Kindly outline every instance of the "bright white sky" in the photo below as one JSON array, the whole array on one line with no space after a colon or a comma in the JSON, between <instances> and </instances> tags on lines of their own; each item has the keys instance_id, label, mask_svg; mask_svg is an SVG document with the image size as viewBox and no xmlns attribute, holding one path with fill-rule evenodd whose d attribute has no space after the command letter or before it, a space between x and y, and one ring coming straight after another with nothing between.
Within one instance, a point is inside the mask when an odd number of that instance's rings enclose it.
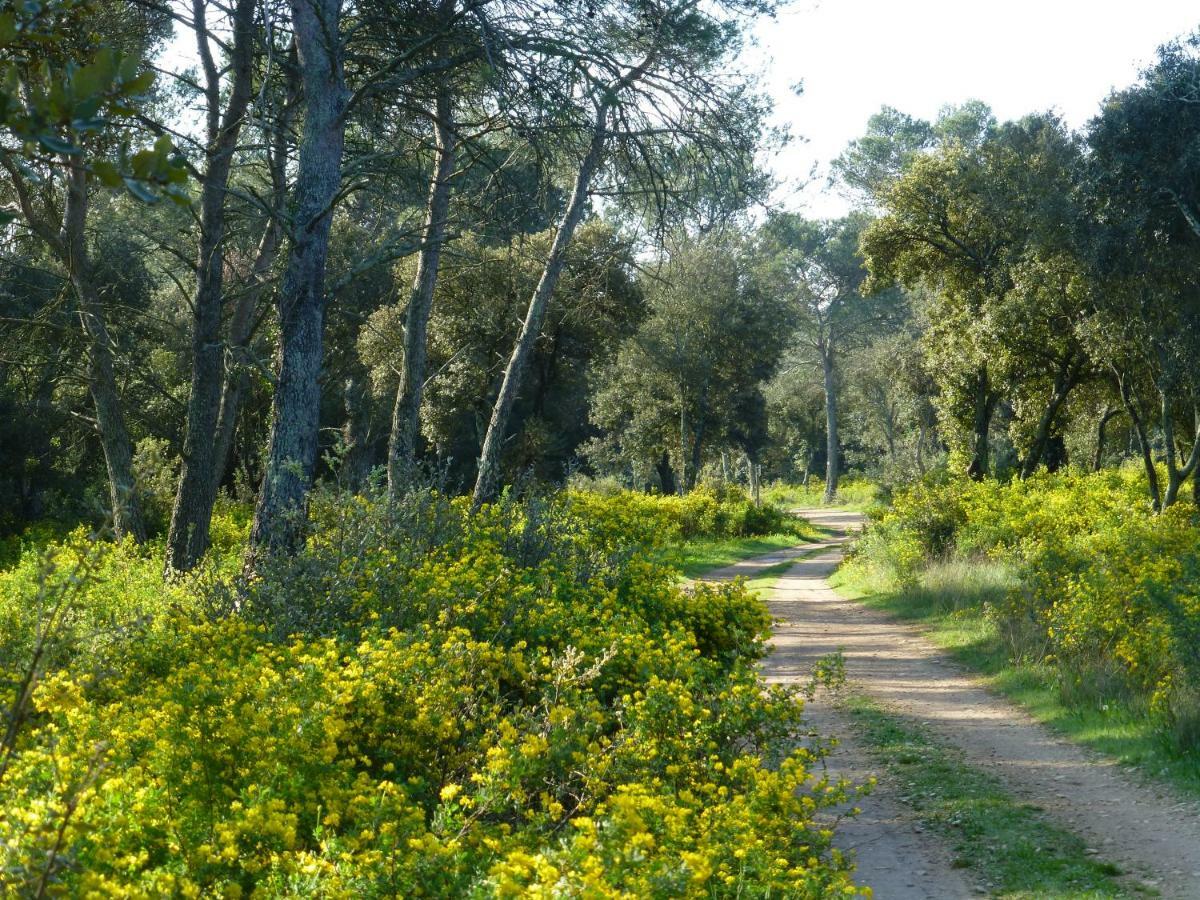
<instances>
[{"instance_id":1,"label":"bright white sky","mask_svg":"<svg viewBox=\"0 0 1200 900\"><path fill-rule=\"evenodd\" d=\"M776 197L780 203L815 216L835 216L847 211L845 200L826 188L826 164L864 130L868 117L885 104L923 118L933 118L942 106L977 98L989 104L1001 120L1054 108L1075 128L1087 122L1110 89L1131 84L1160 44L1200 26L1200 7L1190 0L796 0L778 19L758 29L759 47L748 50L748 63L763 70L765 84L775 101L777 121L789 125L794 139L771 166L785 185ZM817 177L802 189L813 164L819 165ZM803 81L804 92L797 97L790 88Z\"/></svg>"}]
</instances>

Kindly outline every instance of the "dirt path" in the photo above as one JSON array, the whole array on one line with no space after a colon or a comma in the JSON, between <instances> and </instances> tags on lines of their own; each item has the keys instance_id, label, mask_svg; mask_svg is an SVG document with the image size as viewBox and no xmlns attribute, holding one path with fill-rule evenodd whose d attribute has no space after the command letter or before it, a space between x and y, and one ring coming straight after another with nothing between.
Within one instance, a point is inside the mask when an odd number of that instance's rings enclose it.
<instances>
[{"instance_id":1,"label":"dirt path","mask_svg":"<svg viewBox=\"0 0 1200 900\"><path fill-rule=\"evenodd\" d=\"M815 659L841 649L849 680L897 713L912 718L964 752L966 761L1000 776L1014 795L1040 806L1050 818L1083 838L1101 854L1170 898L1200 898L1200 807L1170 796L1165 789L1139 781L1115 765L1055 735L1008 702L992 694L933 645L915 628L835 594L825 580L842 558L837 539L808 547L810 553L779 578L768 602L778 620L774 651L763 667L768 681L805 682ZM890 785L883 781L874 794L860 802L864 816L842 827L842 840L858 851L860 881L873 887L879 900L970 896L974 888L960 871L949 868L949 857L939 841L919 831ZM810 716L819 732L837 735L843 742L829 766L850 777L869 768L840 712L820 702L810 705ZM850 513L817 510L800 512L813 522L844 530L856 527L861 518ZM767 567L755 559L716 572L710 577L731 578Z\"/></svg>"}]
</instances>

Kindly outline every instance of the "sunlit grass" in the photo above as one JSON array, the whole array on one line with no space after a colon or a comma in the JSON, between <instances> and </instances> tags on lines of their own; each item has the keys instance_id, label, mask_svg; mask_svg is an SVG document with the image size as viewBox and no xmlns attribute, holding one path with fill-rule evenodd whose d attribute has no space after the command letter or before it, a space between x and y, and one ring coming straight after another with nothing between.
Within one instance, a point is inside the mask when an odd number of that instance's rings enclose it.
<instances>
[{"instance_id":1,"label":"sunlit grass","mask_svg":"<svg viewBox=\"0 0 1200 900\"><path fill-rule=\"evenodd\" d=\"M814 529L804 529L802 534L786 533L740 538L690 541L667 551L667 558L670 563L677 566L685 577L697 578L712 570L717 569L758 556L797 546L820 537Z\"/></svg>"}]
</instances>

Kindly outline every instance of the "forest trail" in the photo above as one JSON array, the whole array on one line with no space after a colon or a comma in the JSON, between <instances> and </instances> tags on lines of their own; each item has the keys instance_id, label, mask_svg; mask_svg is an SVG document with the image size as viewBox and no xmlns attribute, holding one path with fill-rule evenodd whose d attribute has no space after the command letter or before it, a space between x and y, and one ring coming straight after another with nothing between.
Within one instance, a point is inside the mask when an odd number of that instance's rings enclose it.
<instances>
[{"instance_id":1,"label":"forest trail","mask_svg":"<svg viewBox=\"0 0 1200 900\"><path fill-rule=\"evenodd\" d=\"M773 652L762 665L767 682L805 684L818 658L841 650L849 683L896 714L920 724L940 740L961 750L967 763L997 775L1016 798L1038 806L1050 820L1082 837L1099 857L1119 865L1130 877L1168 898L1200 898L1200 808L1053 734L1011 703L993 694L911 626L836 594L826 581L841 559L847 535L863 521L858 514L832 510L800 510L801 515L838 533L828 540L798 548L798 561L778 579L767 600L777 623ZM936 837L923 831L912 810L899 800L904 790L881 774L875 791L858 802L863 815L841 823L839 846L857 851L859 882L873 887L878 900L966 897L985 892L963 871L952 867L950 850ZM818 734L841 741L826 762L832 774L858 780L877 770L856 740L849 717L822 696L808 705L808 719ZM776 552L712 572L706 577L720 581L754 573L782 561Z\"/></svg>"}]
</instances>

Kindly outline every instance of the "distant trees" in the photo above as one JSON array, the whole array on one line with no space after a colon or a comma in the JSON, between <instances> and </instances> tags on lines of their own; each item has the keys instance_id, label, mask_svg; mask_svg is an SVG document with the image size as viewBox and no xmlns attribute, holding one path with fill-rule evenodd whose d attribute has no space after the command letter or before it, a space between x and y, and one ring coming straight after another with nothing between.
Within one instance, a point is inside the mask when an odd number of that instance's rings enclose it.
<instances>
[{"instance_id":1,"label":"distant trees","mask_svg":"<svg viewBox=\"0 0 1200 900\"><path fill-rule=\"evenodd\" d=\"M1128 420L1146 471L1151 501L1157 509L1171 504L1200 464L1200 430L1196 427L1200 349L1200 183L1191 160L1199 133L1197 40L1193 38L1165 46L1137 85L1113 94L1082 137L1071 133L1054 115L1032 115L1015 122L997 123L977 104L946 112L936 123L921 123L890 109L871 120L867 136L853 143L834 168L842 179L879 213L862 235L871 289L898 282L920 292L925 328L920 339L947 438L972 477L983 477L991 467L990 439L999 415L1016 455L1016 473L1026 478L1043 465L1053 469L1066 463L1065 435L1073 416L1092 416L1099 460L1106 431L1120 410ZM1086 384L1086 397L1073 412L1071 399ZM1160 488L1156 456L1167 479Z\"/></svg>"},{"instance_id":2,"label":"distant trees","mask_svg":"<svg viewBox=\"0 0 1200 900\"><path fill-rule=\"evenodd\" d=\"M836 496L840 474L840 370L846 355L903 320L903 295L897 291L881 291L867 295L862 289L868 275L858 249L862 233L870 219L861 213L842 220L812 223L792 214L778 214L769 219L763 230L764 274L773 292L788 301L800 343L801 354L820 369L824 397L826 448L825 502L831 503Z\"/></svg>"},{"instance_id":3,"label":"distant trees","mask_svg":"<svg viewBox=\"0 0 1200 900\"><path fill-rule=\"evenodd\" d=\"M598 375L591 416L602 435L589 452L599 466L625 473L628 479L639 486L656 479L663 492L687 491L694 487L705 462L724 451L739 451L756 465L767 434L762 386L774 375L795 328L788 298L771 289L756 269L753 248L735 235L716 231L701 238L678 236L669 243L666 263L645 282L647 316L635 333L624 342L611 365Z\"/></svg>"}]
</instances>

